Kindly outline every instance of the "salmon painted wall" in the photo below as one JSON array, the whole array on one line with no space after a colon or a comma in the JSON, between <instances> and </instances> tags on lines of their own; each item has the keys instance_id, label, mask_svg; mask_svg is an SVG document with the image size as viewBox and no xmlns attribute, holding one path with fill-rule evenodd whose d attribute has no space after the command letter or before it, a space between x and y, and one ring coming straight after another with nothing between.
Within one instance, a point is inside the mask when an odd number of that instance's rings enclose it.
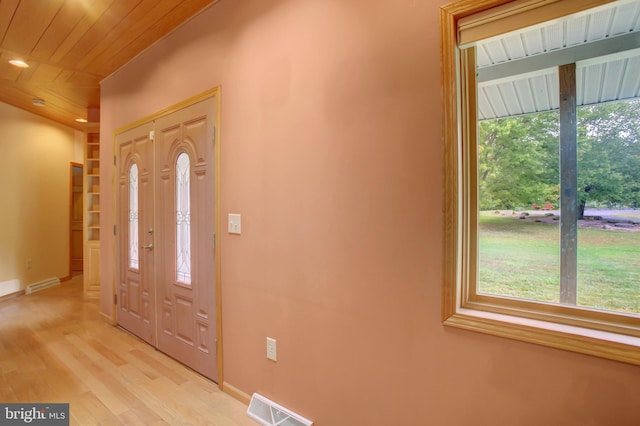
<instances>
[{"instance_id":1,"label":"salmon painted wall","mask_svg":"<svg viewBox=\"0 0 640 426\"><path fill-rule=\"evenodd\" d=\"M3 205L0 209L0 295L11 293L24 288L30 284L54 277L63 278L69 274L69 216L70 162L82 162L82 133L70 128L0 102L0 195ZM29 259L32 267L26 267Z\"/></svg>"},{"instance_id":2,"label":"salmon painted wall","mask_svg":"<svg viewBox=\"0 0 640 426\"><path fill-rule=\"evenodd\" d=\"M222 228L228 213L242 213L242 235L221 234L224 380L247 394L256 391L324 425L584 425L636 423L640 398L640 367L441 326L442 192L441 94L439 60L439 0L252 0L234 1L220 1L103 82L101 116L102 155L106 165L112 154L112 131L219 84L222 92L221 198ZM103 313L112 313L113 253L111 188L103 188ZM265 358L265 337L277 338L278 362ZM113 170L103 169L103 182L111 182Z\"/></svg>"}]
</instances>

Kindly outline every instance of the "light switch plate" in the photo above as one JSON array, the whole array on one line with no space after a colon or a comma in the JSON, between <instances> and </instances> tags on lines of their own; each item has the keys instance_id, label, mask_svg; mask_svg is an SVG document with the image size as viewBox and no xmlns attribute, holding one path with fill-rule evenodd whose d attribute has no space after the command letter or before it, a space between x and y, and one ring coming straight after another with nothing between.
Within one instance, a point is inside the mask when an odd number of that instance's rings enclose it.
<instances>
[{"instance_id":1,"label":"light switch plate","mask_svg":"<svg viewBox=\"0 0 640 426\"><path fill-rule=\"evenodd\" d=\"M266 354L268 359L275 361L277 361L277 354L276 339L275 339L268 337L266 339L266 344L267 350Z\"/></svg>"},{"instance_id":2,"label":"light switch plate","mask_svg":"<svg viewBox=\"0 0 640 426\"><path fill-rule=\"evenodd\" d=\"M241 234L241 215L239 214L229 214L228 217L228 232L231 234Z\"/></svg>"}]
</instances>

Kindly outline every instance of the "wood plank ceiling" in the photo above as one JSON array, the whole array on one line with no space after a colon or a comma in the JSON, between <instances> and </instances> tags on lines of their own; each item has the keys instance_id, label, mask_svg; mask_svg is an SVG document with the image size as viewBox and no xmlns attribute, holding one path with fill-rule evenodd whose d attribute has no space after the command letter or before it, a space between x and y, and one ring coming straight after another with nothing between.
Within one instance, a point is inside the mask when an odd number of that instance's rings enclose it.
<instances>
[{"instance_id":1,"label":"wood plank ceiling","mask_svg":"<svg viewBox=\"0 0 640 426\"><path fill-rule=\"evenodd\" d=\"M197 13L218 0L0 0L0 101L81 130L85 126L77 122L78 118L94 120L95 112L99 110L100 98L99 82L125 64L145 49ZM24 60L30 68L17 68L7 61L16 59ZM45 106L34 105L34 98L45 101Z\"/></svg>"}]
</instances>

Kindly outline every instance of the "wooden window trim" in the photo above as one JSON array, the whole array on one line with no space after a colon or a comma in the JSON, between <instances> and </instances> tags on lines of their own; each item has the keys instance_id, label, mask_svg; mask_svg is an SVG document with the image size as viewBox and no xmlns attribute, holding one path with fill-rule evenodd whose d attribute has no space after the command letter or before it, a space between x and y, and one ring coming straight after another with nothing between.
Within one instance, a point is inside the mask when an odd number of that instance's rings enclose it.
<instances>
[{"instance_id":1,"label":"wooden window trim","mask_svg":"<svg viewBox=\"0 0 640 426\"><path fill-rule=\"evenodd\" d=\"M443 290L442 321L446 325L634 364L640 365L640 329L637 317L605 313L599 311L476 294L477 222L477 188L475 164L475 130L476 122L475 109L466 106L475 104L476 89L475 73L467 73L469 63L475 64L474 49L460 50L461 24L479 26L488 22L493 24L501 20L491 18L495 12L502 16L509 16L520 28L578 11L567 7L572 1L523 0L509 3L504 0L485 0L479 1L461 0L441 7L441 63L443 94L444 187L443 250ZM529 23L526 18L513 19L519 7L538 21ZM589 0L588 8L607 3L611 0ZM483 34L497 34L515 29L510 26L497 33L491 28ZM544 9L535 10L535 3L548 7Z\"/></svg>"},{"instance_id":2,"label":"wooden window trim","mask_svg":"<svg viewBox=\"0 0 640 426\"><path fill-rule=\"evenodd\" d=\"M532 0L498 1L484 0L486 1L464 1L456 2L457 6L466 9L468 3L473 3L472 8L459 17L456 31L459 38L459 45L464 46L485 39L522 28L546 22L552 17L559 17L584 11L616 0L586 0L574 1L552 0ZM444 8L450 8L450 4Z\"/></svg>"}]
</instances>

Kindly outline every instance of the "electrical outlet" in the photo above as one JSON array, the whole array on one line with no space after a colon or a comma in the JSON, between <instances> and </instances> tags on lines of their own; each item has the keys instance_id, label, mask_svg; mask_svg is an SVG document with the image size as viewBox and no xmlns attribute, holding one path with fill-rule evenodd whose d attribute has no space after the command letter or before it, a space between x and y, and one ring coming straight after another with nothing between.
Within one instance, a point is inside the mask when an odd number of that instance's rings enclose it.
<instances>
[{"instance_id":1,"label":"electrical outlet","mask_svg":"<svg viewBox=\"0 0 640 426\"><path fill-rule=\"evenodd\" d=\"M277 356L276 339L275 339L268 337L266 339L266 346L267 348L266 353L267 359L274 360L272 361L277 361Z\"/></svg>"},{"instance_id":2,"label":"electrical outlet","mask_svg":"<svg viewBox=\"0 0 640 426\"><path fill-rule=\"evenodd\" d=\"M29 271L32 267L32 259L27 259L26 264L27 271L28 269Z\"/></svg>"}]
</instances>

